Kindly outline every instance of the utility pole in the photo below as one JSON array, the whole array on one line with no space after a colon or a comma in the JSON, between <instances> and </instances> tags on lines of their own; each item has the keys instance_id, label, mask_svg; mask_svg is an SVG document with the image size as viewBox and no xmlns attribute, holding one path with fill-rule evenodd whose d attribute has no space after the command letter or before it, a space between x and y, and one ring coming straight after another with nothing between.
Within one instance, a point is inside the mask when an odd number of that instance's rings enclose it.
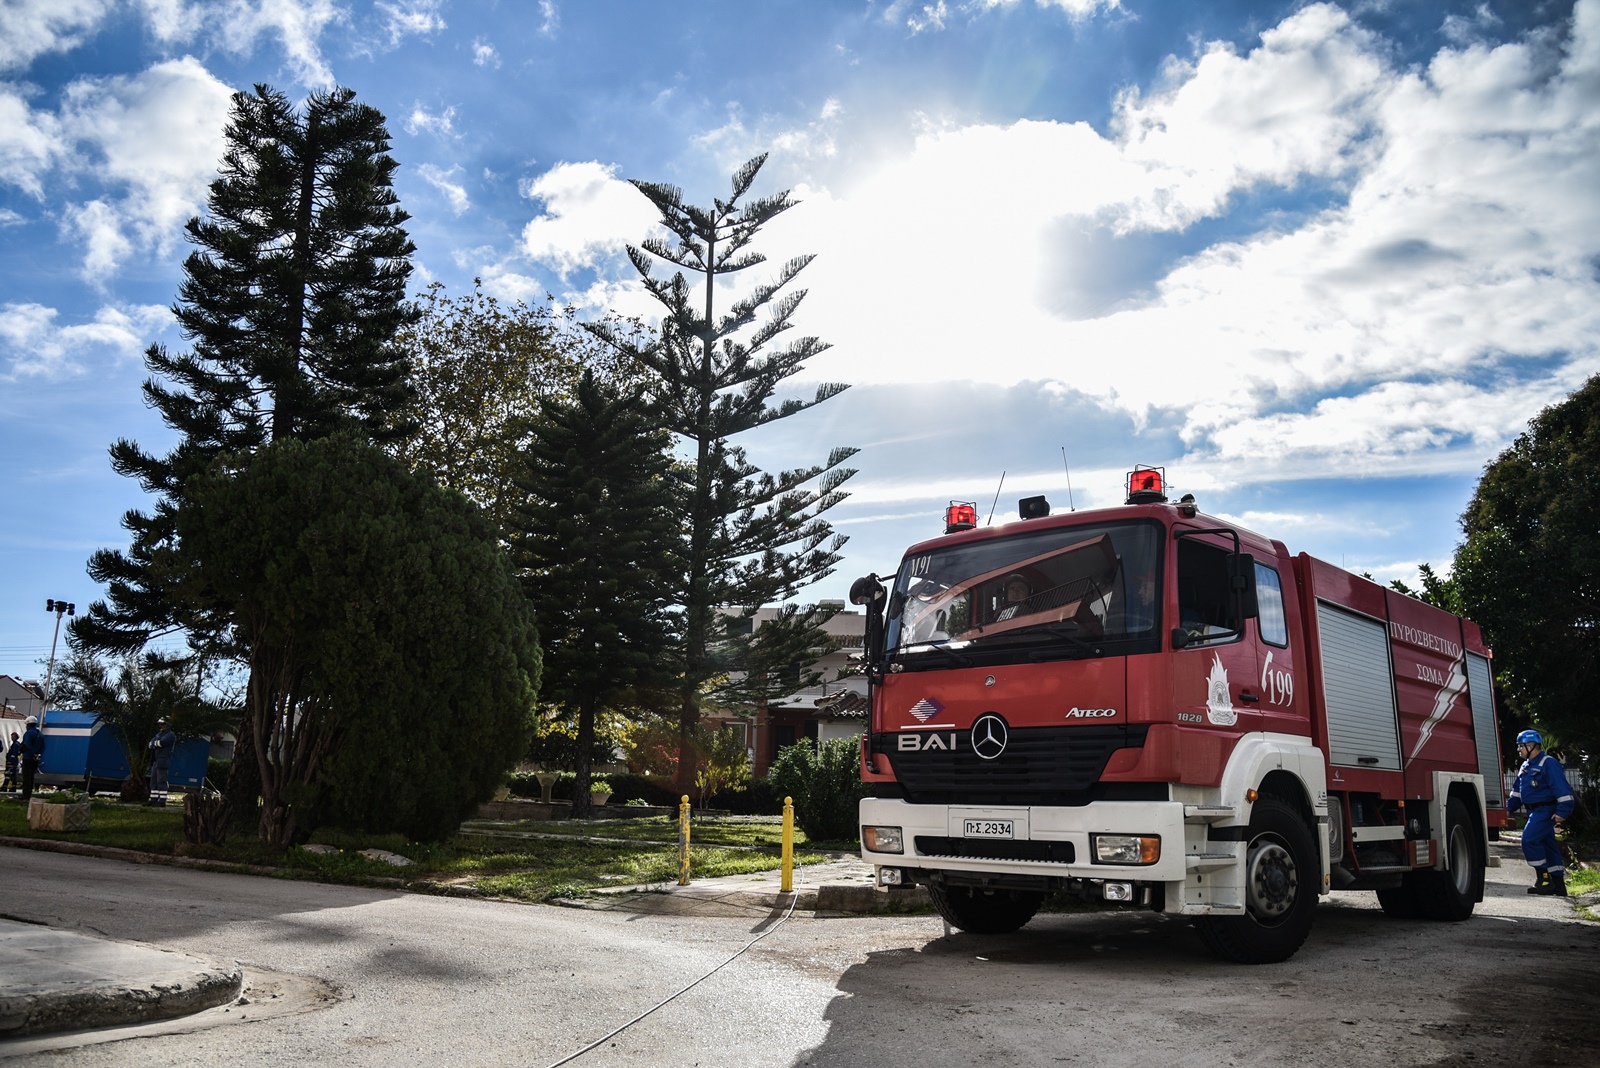
<instances>
[{"instance_id":1,"label":"utility pole","mask_svg":"<svg viewBox=\"0 0 1600 1068\"><path fill-rule=\"evenodd\" d=\"M75 604L47 598L47 612L54 612L56 616L55 627L47 673L43 703L38 725L42 733L53 693L53 670L62 615L75 616Z\"/></svg>"}]
</instances>

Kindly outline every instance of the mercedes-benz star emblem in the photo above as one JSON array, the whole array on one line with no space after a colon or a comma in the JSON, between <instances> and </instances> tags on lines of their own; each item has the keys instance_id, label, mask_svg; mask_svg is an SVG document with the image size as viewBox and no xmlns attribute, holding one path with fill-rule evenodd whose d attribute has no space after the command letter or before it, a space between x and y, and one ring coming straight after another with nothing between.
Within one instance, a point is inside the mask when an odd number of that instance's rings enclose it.
<instances>
[{"instance_id":1,"label":"mercedes-benz star emblem","mask_svg":"<svg viewBox=\"0 0 1600 1068\"><path fill-rule=\"evenodd\" d=\"M982 760L993 760L1000 756L1006 747L1008 737L1006 723L995 713L987 713L974 722L971 732L971 743L974 751Z\"/></svg>"}]
</instances>

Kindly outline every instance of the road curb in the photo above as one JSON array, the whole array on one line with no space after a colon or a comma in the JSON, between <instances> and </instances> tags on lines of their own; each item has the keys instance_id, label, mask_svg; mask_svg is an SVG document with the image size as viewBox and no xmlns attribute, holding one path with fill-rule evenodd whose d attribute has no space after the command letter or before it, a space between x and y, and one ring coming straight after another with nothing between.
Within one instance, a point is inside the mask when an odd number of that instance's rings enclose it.
<instances>
[{"instance_id":1,"label":"road curb","mask_svg":"<svg viewBox=\"0 0 1600 1068\"><path fill-rule=\"evenodd\" d=\"M273 875L282 870L274 867L153 853L137 850L57 840L0 836L0 846L30 849L41 851L119 860L139 864L151 864L236 874Z\"/></svg>"},{"instance_id":2,"label":"road curb","mask_svg":"<svg viewBox=\"0 0 1600 1068\"><path fill-rule=\"evenodd\" d=\"M22 923L8 922L0 926L0 958L5 964L4 988L0 988L0 1039L145 1023L189 1015L234 1001L243 987L243 972L237 963L227 966L187 954L98 938Z\"/></svg>"}]
</instances>

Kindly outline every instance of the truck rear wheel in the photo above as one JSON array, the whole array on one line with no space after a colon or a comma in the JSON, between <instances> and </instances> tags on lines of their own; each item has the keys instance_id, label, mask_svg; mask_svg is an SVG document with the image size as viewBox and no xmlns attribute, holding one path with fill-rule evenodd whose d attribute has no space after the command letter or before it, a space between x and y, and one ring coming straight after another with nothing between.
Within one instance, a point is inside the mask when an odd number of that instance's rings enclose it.
<instances>
[{"instance_id":1,"label":"truck rear wheel","mask_svg":"<svg viewBox=\"0 0 1600 1068\"><path fill-rule=\"evenodd\" d=\"M1483 891L1486 861L1474 827L1471 807L1458 797L1452 797L1447 804L1445 838L1442 846L1449 869L1412 872L1409 880L1414 888L1421 916L1428 919L1450 922L1464 921L1470 917Z\"/></svg>"},{"instance_id":2,"label":"truck rear wheel","mask_svg":"<svg viewBox=\"0 0 1600 1068\"><path fill-rule=\"evenodd\" d=\"M1246 861L1246 915L1240 917L1202 916L1195 924L1206 946L1222 958L1244 964L1276 963L1290 958L1304 942L1312 927L1320 877L1316 843L1304 818L1294 807L1276 797L1264 796L1255 802L1249 827Z\"/></svg>"},{"instance_id":3,"label":"truck rear wheel","mask_svg":"<svg viewBox=\"0 0 1600 1068\"><path fill-rule=\"evenodd\" d=\"M1043 901L1043 893L1025 891L991 890L968 887L953 887L936 884L929 887L930 898L941 916L952 926L973 934L1003 934L1018 930L1034 916Z\"/></svg>"},{"instance_id":4,"label":"truck rear wheel","mask_svg":"<svg viewBox=\"0 0 1600 1068\"><path fill-rule=\"evenodd\" d=\"M1383 911L1388 916L1399 919L1416 919L1422 916L1422 907L1418 899L1413 873L1407 873L1399 886L1377 890L1376 895Z\"/></svg>"}]
</instances>

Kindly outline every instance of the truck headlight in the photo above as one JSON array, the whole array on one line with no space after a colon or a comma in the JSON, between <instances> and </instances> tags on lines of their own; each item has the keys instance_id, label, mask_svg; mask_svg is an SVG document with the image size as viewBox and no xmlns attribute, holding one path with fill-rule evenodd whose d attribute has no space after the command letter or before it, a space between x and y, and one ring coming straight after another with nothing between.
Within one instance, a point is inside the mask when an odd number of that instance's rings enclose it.
<instances>
[{"instance_id":1,"label":"truck headlight","mask_svg":"<svg viewBox=\"0 0 1600 1068\"><path fill-rule=\"evenodd\" d=\"M1160 836L1149 836L1097 834L1091 836L1093 857L1097 863L1138 865L1153 864L1160 859Z\"/></svg>"},{"instance_id":2,"label":"truck headlight","mask_svg":"<svg viewBox=\"0 0 1600 1068\"><path fill-rule=\"evenodd\" d=\"M862 826L862 841L868 851L882 853L903 853L903 840L901 828L888 826Z\"/></svg>"}]
</instances>

